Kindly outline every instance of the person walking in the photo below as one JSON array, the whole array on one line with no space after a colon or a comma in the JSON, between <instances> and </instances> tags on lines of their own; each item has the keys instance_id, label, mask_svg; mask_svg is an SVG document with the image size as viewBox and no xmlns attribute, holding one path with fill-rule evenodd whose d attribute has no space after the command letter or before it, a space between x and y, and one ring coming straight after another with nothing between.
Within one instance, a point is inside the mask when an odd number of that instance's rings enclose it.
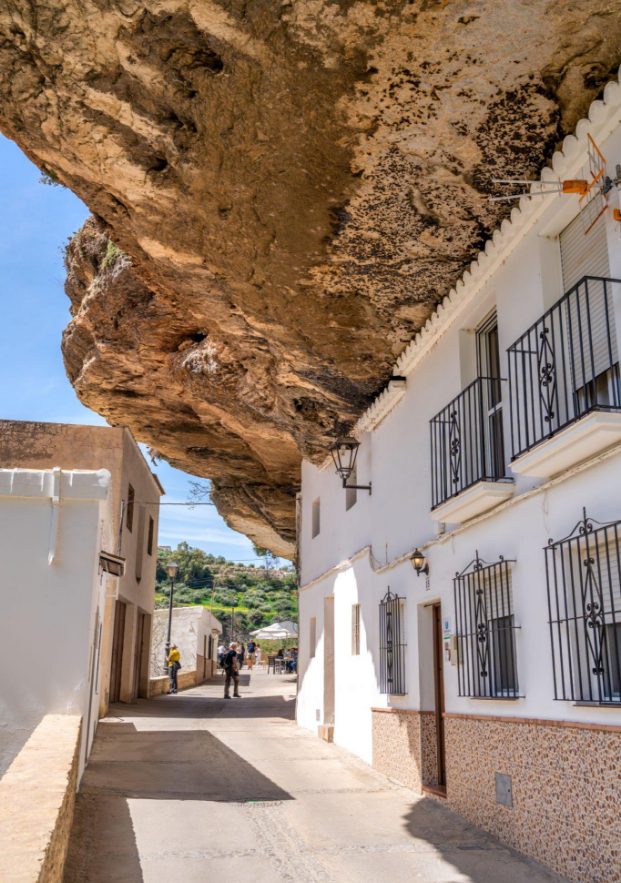
<instances>
[{"instance_id":1,"label":"person walking","mask_svg":"<svg viewBox=\"0 0 621 883\"><path fill-rule=\"evenodd\" d=\"M176 644L172 644L167 657L167 661L169 677L169 694L177 694L177 675L178 671L181 667L180 660L180 652Z\"/></svg>"},{"instance_id":2,"label":"person walking","mask_svg":"<svg viewBox=\"0 0 621 883\"><path fill-rule=\"evenodd\" d=\"M252 671L255 661L256 646L254 640L250 639L247 644L248 660L248 667L250 671Z\"/></svg>"},{"instance_id":3,"label":"person walking","mask_svg":"<svg viewBox=\"0 0 621 883\"><path fill-rule=\"evenodd\" d=\"M239 666L240 670L242 669L244 664L245 659L245 655L246 651L243 642L238 645L237 653L239 661Z\"/></svg>"},{"instance_id":4,"label":"person walking","mask_svg":"<svg viewBox=\"0 0 621 883\"><path fill-rule=\"evenodd\" d=\"M261 663L262 651L260 647L260 645L256 644L255 647L255 662L258 667Z\"/></svg>"},{"instance_id":5,"label":"person walking","mask_svg":"<svg viewBox=\"0 0 621 883\"><path fill-rule=\"evenodd\" d=\"M230 689L231 681L233 681L234 689L233 697L237 698L241 698L239 692L239 661L237 651L238 645L234 642L232 642L226 655L224 661L225 680L224 695L224 699L230 699Z\"/></svg>"}]
</instances>

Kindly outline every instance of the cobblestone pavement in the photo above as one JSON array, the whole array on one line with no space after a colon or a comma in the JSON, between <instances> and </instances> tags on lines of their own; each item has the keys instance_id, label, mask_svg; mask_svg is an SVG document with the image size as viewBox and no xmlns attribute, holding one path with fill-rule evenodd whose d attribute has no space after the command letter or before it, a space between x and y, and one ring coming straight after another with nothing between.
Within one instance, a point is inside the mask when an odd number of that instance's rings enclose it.
<instances>
[{"instance_id":1,"label":"cobblestone pavement","mask_svg":"<svg viewBox=\"0 0 621 883\"><path fill-rule=\"evenodd\" d=\"M222 700L222 683L207 684L180 694L115 706L98 728L94 748L79 793L64 883L163 883L205 883L222 880L280 883L348 883L352 881L424 881L428 883L550 883L561 880L464 822L431 798L423 798L385 778L345 751L318 739L294 725L295 687L294 678L254 673L242 675L242 699Z\"/></svg>"}]
</instances>

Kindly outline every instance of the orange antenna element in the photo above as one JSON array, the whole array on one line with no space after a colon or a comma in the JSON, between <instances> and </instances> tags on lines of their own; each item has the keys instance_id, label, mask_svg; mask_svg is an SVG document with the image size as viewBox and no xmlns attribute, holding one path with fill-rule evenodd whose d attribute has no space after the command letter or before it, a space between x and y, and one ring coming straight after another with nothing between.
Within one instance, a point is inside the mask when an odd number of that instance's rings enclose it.
<instances>
[{"instance_id":1,"label":"orange antenna element","mask_svg":"<svg viewBox=\"0 0 621 883\"><path fill-rule=\"evenodd\" d=\"M585 197L590 188L589 182L587 180L579 179L570 179L562 182L562 187L560 191L565 194L577 194L581 197Z\"/></svg>"},{"instance_id":2,"label":"orange antenna element","mask_svg":"<svg viewBox=\"0 0 621 883\"><path fill-rule=\"evenodd\" d=\"M588 188L589 191L604 177L606 169L606 160L596 143L590 134L587 135L587 148L589 164L589 168L591 179Z\"/></svg>"}]
</instances>

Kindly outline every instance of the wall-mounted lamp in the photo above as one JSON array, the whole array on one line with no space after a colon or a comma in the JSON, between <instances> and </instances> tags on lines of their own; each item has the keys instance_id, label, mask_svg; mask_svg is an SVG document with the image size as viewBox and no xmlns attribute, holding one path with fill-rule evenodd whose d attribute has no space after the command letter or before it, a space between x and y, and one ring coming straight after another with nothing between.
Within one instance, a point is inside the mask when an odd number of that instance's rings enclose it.
<instances>
[{"instance_id":1,"label":"wall-mounted lamp","mask_svg":"<svg viewBox=\"0 0 621 883\"><path fill-rule=\"evenodd\" d=\"M345 438L339 440L331 446L330 451L335 467L337 473L342 479L343 488L347 488L359 490L368 490L370 495L372 487L370 483L364 486L347 484L354 472L355 468L359 444L354 438Z\"/></svg>"},{"instance_id":2,"label":"wall-mounted lamp","mask_svg":"<svg viewBox=\"0 0 621 883\"><path fill-rule=\"evenodd\" d=\"M409 559L418 576L422 573L427 576L429 573L429 565L424 554L417 548Z\"/></svg>"}]
</instances>

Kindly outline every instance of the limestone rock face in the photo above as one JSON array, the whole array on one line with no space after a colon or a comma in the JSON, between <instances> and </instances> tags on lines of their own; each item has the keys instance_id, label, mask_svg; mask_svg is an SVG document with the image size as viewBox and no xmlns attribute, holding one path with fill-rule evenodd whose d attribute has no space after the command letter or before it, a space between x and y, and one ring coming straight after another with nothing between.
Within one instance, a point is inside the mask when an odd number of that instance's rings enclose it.
<instances>
[{"instance_id":1,"label":"limestone rock face","mask_svg":"<svg viewBox=\"0 0 621 883\"><path fill-rule=\"evenodd\" d=\"M229 523L280 554L293 554L295 501L301 454L320 462L334 434L350 426L388 377L394 359L481 247L506 208L487 202L492 176L531 176L583 113L621 61L621 20L615 0L585 0L581 4L546 0L356 0L152 0L7 0L0 10L0 126L37 164L79 195L95 214L68 248L68 290L73 316L63 342L67 370L80 398L114 423L124 423L175 465L214 480L214 498Z\"/></svg>"}]
</instances>

